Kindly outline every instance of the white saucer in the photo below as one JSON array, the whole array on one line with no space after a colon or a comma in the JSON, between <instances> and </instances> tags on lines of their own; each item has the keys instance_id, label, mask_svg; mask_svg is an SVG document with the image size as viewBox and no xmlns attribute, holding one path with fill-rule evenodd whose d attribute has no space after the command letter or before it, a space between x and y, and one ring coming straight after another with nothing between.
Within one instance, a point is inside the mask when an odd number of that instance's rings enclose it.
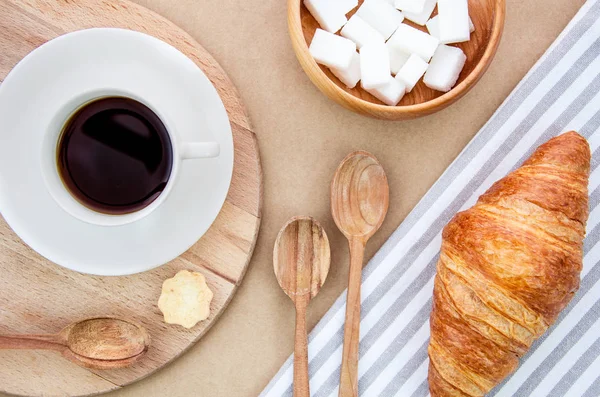
<instances>
[{"instance_id":1,"label":"white saucer","mask_svg":"<svg viewBox=\"0 0 600 397\"><path fill-rule=\"evenodd\" d=\"M100 275L126 275L152 269L175 258L187 250L206 232L217 216L226 198L231 181L233 166L233 138L225 108L214 87L197 65L172 46L146 34L120 29L90 29L64 35L43 45L26 56L9 74L0 87L0 212L11 227L29 246L53 262L76 271ZM166 116L185 141L215 141L220 144L221 154L218 158L186 160L182 163L177 182L162 205L143 219L121 226L97 226L80 221L63 210L53 199L46 188L41 171L41 153L44 134L58 109L87 91L110 92L111 87L117 92L130 92L149 101Z\"/></svg>"}]
</instances>

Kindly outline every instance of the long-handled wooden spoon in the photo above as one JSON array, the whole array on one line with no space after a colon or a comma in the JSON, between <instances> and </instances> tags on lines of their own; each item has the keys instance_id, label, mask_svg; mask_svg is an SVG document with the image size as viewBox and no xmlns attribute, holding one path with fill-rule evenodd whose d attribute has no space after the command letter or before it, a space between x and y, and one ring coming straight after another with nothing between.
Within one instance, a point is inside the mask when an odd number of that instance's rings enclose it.
<instances>
[{"instance_id":1,"label":"long-handled wooden spoon","mask_svg":"<svg viewBox=\"0 0 600 397\"><path fill-rule=\"evenodd\" d=\"M344 332L343 357L341 367L339 397L358 397L358 361L361 296L361 278L365 247L367 242L380 227L387 213L389 202L389 189L386 174L377 159L369 153L362 151L358 151L348 155L342 162L336 172L331 185L331 209L335 223L349 241L350 255L350 263L346 313Z\"/></svg>"},{"instance_id":2,"label":"long-handled wooden spoon","mask_svg":"<svg viewBox=\"0 0 600 397\"><path fill-rule=\"evenodd\" d=\"M281 287L294 303L296 311L296 322L294 360L294 397L309 397L308 356L306 318L306 310L310 299L315 297L324 283L330 267L330 245L325 231L317 221L309 217L294 217L287 222L278 234L274 248L274 268L277 279Z\"/></svg>"},{"instance_id":3,"label":"long-handled wooden spoon","mask_svg":"<svg viewBox=\"0 0 600 397\"><path fill-rule=\"evenodd\" d=\"M114 318L92 318L73 323L56 334L36 335L0 335L0 349L25 349L52 350L60 352L67 359L81 366L96 369L110 369L126 367L132 364L144 355L148 349L150 342L150 337L144 328L134 323Z\"/></svg>"}]
</instances>

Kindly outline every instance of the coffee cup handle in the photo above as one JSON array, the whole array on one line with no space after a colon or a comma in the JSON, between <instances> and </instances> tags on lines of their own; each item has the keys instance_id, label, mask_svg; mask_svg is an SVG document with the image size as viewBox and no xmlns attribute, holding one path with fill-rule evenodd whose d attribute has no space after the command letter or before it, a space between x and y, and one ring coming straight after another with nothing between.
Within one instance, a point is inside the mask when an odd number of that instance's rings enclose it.
<instances>
[{"instance_id":1,"label":"coffee cup handle","mask_svg":"<svg viewBox=\"0 0 600 397\"><path fill-rule=\"evenodd\" d=\"M181 155L182 159L214 158L219 156L220 152L220 147L219 143L215 142L195 142L193 143L184 143L182 146Z\"/></svg>"}]
</instances>

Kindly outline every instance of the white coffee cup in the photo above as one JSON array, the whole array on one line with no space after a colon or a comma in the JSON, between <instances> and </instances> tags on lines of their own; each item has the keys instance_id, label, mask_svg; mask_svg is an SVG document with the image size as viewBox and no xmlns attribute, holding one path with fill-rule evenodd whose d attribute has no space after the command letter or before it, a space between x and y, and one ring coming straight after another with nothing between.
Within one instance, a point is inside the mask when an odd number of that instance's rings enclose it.
<instances>
[{"instance_id":1,"label":"white coffee cup","mask_svg":"<svg viewBox=\"0 0 600 397\"><path fill-rule=\"evenodd\" d=\"M167 198L177 180L182 161L186 160L218 157L220 153L219 142L181 142L177 132L164 114L150 103L134 94L116 89L99 90L83 93L61 105L49 125L44 137L41 156L42 173L47 190L59 206L70 215L84 222L101 226L116 226L128 224L142 219L158 209ZM165 126L170 139L173 153L173 161L170 175L166 186L157 198L145 207L131 213L114 215L98 212L83 205L72 195L64 184L59 173L57 160L58 146L65 124L75 112L90 102L107 97L126 97L144 104L158 116Z\"/></svg>"}]
</instances>

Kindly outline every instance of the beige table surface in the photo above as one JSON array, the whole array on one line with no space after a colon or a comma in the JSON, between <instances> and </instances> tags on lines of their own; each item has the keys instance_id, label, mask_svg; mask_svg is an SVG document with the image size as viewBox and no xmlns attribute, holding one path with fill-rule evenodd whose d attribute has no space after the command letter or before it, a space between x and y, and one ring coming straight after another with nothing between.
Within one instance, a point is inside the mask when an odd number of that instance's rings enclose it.
<instances>
[{"instance_id":1,"label":"beige table surface","mask_svg":"<svg viewBox=\"0 0 600 397\"><path fill-rule=\"evenodd\" d=\"M293 350L294 313L292 303L279 288L272 271L272 247L277 232L289 216L302 214L314 216L321 221L330 238L332 247L332 268L322 291L310 306L308 325L312 328L344 289L347 280L348 256L345 242L333 223L329 210L329 183L337 164L350 151L363 148L375 154L387 170L391 188L390 211L382 228L368 246L367 257L371 257L491 115L579 9L585 0L508 0L505 32L495 59L486 75L466 97L448 109L430 117L406 122L386 122L366 118L347 111L323 96L310 82L295 59L287 34L285 0L133 0L170 19L187 31L212 53L238 87L258 136L264 173L264 196L262 228L248 273L229 308L218 322L201 341L175 362L147 379L107 395L111 397L257 396Z\"/></svg>"}]
</instances>

